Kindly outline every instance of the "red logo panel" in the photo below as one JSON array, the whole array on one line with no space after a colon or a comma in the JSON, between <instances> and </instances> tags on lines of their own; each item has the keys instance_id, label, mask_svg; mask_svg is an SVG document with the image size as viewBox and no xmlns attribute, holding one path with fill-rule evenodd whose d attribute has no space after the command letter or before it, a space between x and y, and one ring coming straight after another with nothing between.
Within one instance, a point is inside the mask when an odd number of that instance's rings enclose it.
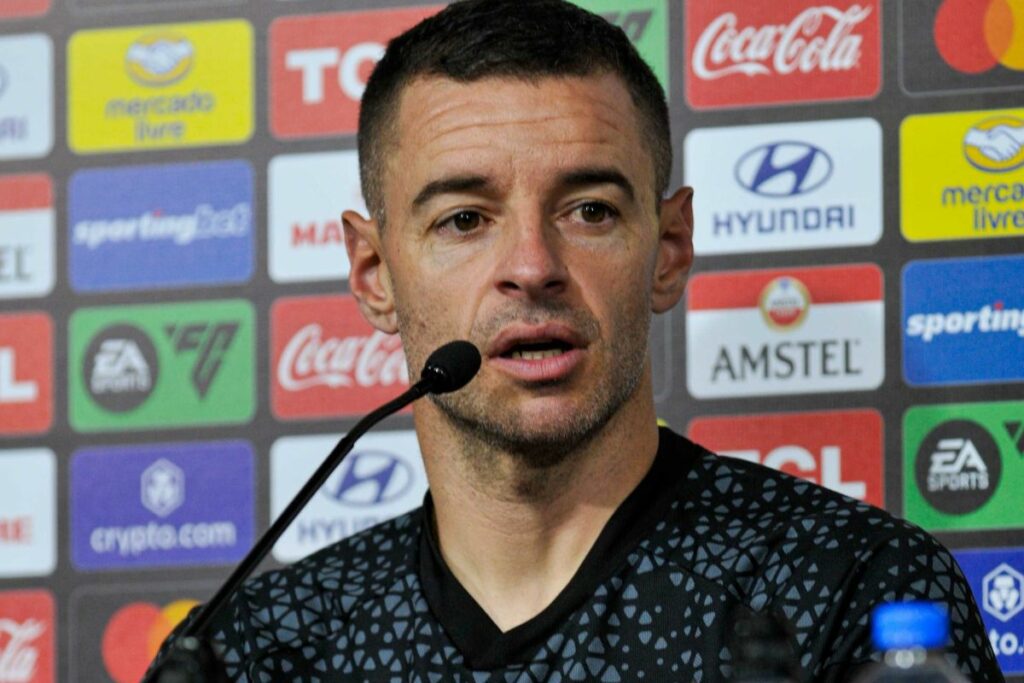
<instances>
[{"instance_id":1,"label":"red logo panel","mask_svg":"<svg viewBox=\"0 0 1024 683\"><path fill-rule=\"evenodd\" d=\"M0 434L28 434L44 432L51 426L53 413L52 377L53 351L53 327L51 319L43 313L0 315Z\"/></svg>"},{"instance_id":2,"label":"red logo panel","mask_svg":"<svg viewBox=\"0 0 1024 683\"><path fill-rule=\"evenodd\" d=\"M4 0L4 2L0 2L0 19L5 19L29 17L45 14L50 8L50 0Z\"/></svg>"},{"instance_id":3,"label":"red logo panel","mask_svg":"<svg viewBox=\"0 0 1024 683\"><path fill-rule=\"evenodd\" d=\"M281 18L273 22L270 29L270 127L276 137L287 138L349 134L356 134L360 101L369 75L384 52L387 42L425 18L439 11L440 7L419 7L403 9L296 16Z\"/></svg>"},{"instance_id":4,"label":"red logo panel","mask_svg":"<svg viewBox=\"0 0 1024 683\"><path fill-rule=\"evenodd\" d=\"M850 410L801 413L697 418L690 423L689 438L717 453L759 463L818 484L879 507L883 507L883 424L881 415L873 410Z\"/></svg>"},{"instance_id":5,"label":"red logo panel","mask_svg":"<svg viewBox=\"0 0 1024 683\"><path fill-rule=\"evenodd\" d=\"M827 100L870 98L879 93L881 82L880 59L881 0L777 0L773 2L737 2L733 0L703 0L686 3L686 96L690 105L698 109Z\"/></svg>"},{"instance_id":6,"label":"red logo panel","mask_svg":"<svg viewBox=\"0 0 1024 683\"><path fill-rule=\"evenodd\" d=\"M398 337L377 331L363 319L353 296L339 295L279 299L273 306L271 316L272 377L271 400L274 413L281 419L293 419L361 415L404 391L409 383L405 356Z\"/></svg>"},{"instance_id":7,"label":"red logo panel","mask_svg":"<svg viewBox=\"0 0 1024 683\"><path fill-rule=\"evenodd\" d=\"M40 590L0 592L0 681L16 681L26 683L50 683L54 681L55 621L54 601L50 593Z\"/></svg>"}]
</instances>

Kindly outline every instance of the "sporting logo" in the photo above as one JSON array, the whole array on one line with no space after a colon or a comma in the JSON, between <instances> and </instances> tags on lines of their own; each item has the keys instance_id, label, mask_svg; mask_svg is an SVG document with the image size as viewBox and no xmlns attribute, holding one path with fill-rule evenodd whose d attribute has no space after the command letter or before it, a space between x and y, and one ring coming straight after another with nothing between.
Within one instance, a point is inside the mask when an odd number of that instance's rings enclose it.
<instances>
[{"instance_id":1,"label":"sporting logo","mask_svg":"<svg viewBox=\"0 0 1024 683\"><path fill-rule=\"evenodd\" d=\"M252 448L245 442L227 441L223 442L167 444L151 446L83 449L73 454L71 465L71 514L72 560L78 569L89 570L182 565L226 564L239 560L253 541L254 469Z\"/></svg>"},{"instance_id":2,"label":"sporting logo","mask_svg":"<svg viewBox=\"0 0 1024 683\"><path fill-rule=\"evenodd\" d=\"M667 92L669 88L668 43L669 38L667 9L664 3L654 0L633 0L626 5L619 0L575 0L575 4L600 15L608 21L622 29L644 60L651 68Z\"/></svg>"},{"instance_id":3,"label":"sporting logo","mask_svg":"<svg viewBox=\"0 0 1024 683\"><path fill-rule=\"evenodd\" d=\"M701 398L841 391L877 388L884 377L882 274L875 265L858 265L799 269L700 274L692 278L687 293L687 385L692 395Z\"/></svg>"},{"instance_id":4,"label":"sporting logo","mask_svg":"<svg viewBox=\"0 0 1024 683\"><path fill-rule=\"evenodd\" d=\"M268 172L269 195L268 206L268 264L271 277L277 282L290 282L320 280L340 280L347 277L349 267L341 219L344 210L354 210L365 216L367 212L361 193L358 160L356 151L277 156L270 161Z\"/></svg>"},{"instance_id":5,"label":"sporting logo","mask_svg":"<svg viewBox=\"0 0 1024 683\"><path fill-rule=\"evenodd\" d=\"M280 419L295 419L363 414L369 407L390 399L409 384L408 371L400 340L396 335L387 335L374 329L362 317L352 296L315 296L280 299L274 303L271 313L271 339L273 384L271 388L271 407Z\"/></svg>"},{"instance_id":6,"label":"sporting logo","mask_svg":"<svg viewBox=\"0 0 1024 683\"><path fill-rule=\"evenodd\" d=\"M1014 0L917 0L899 4L901 82L905 90L915 93L952 92L978 90L1006 90L1024 87L1021 77L1024 66L1024 8Z\"/></svg>"},{"instance_id":7,"label":"sporting logo","mask_svg":"<svg viewBox=\"0 0 1024 683\"><path fill-rule=\"evenodd\" d=\"M44 296L52 290L55 282L55 214L53 204L53 187L50 177L41 173L32 175L0 176L0 299Z\"/></svg>"},{"instance_id":8,"label":"sporting logo","mask_svg":"<svg viewBox=\"0 0 1024 683\"><path fill-rule=\"evenodd\" d=\"M872 410L851 410L780 414L768 414L697 418L690 423L688 435L692 440L722 455L758 463L816 483L839 493L880 507L884 506L883 487L883 426L881 414Z\"/></svg>"},{"instance_id":9,"label":"sporting logo","mask_svg":"<svg viewBox=\"0 0 1024 683\"><path fill-rule=\"evenodd\" d=\"M243 301L210 301L202 302L87 309L80 309L71 317L69 366L79 371L70 373L70 419L76 429L87 431L210 424L229 424L249 421L254 409L254 313L250 303Z\"/></svg>"},{"instance_id":10,"label":"sporting logo","mask_svg":"<svg viewBox=\"0 0 1024 683\"><path fill-rule=\"evenodd\" d=\"M53 148L53 49L51 39L42 33L0 37L0 160L44 157Z\"/></svg>"},{"instance_id":11,"label":"sporting logo","mask_svg":"<svg viewBox=\"0 0 1024 683\"><path fill-rule=\"evenodd\" d=\"M696 109L829 100L871 98L881 89L880 42L881 3L877 0L835 0L826 3L804 0L782 3L746 3L739 5L728 0L709 0L685 5L686 99Z\"/></svg>"},{"instance_id":12,"label":"sporting logo","mask_svg":"<svg viewBox=\"0 0 1024 683\"><path fill-rule=\"evenodd\" d=\"M1008 675L1019 675L1024 672L1024 550L1017 548L997 548L993 549L963 549L954 551L954 555L963 572L978 603L989 640L996 655L1001 670Z\"/></svg>"},{"instance_id":13,"label":"sporting logo","mask_svg":"<svg viewBox=\"0 0 1024 683\"><path fill-rule=\"evenodd\" d=\"M1019 528L1021 523L1014 511L1014 497L1024 483L1024 452L1018 448L1013 427L1024 415L1024 401L912 407L904 416L904 514L910 520L928 529L957 530Z\"/></svg>"},{"instance_id":14,"label":"sporting logo","mask_svg":"<svg viewBox=\"0 0 1024 683\"><path fill-rule=\"evenodd\" d=\"M1024 279L1024 256L913 261L904 268L902 277L903 323L903 372L907 383L913 385L946 385L1024 380L1024 292L1019 285Z\"/></svg>"},{"instance_id":15,"label":"sporting logo","mask_svg":"<svg viewBox=\"0 0 1024 683\"><path fill-rule=\"evenodd\" d=\"M68 233L70 282L77 291L111 291L238 283L249 279L254 269L253 172L248 163L240 161L213 162L92 169L75 173L70 180Z\"/></svg>"},{"instance_id":16,"label":"sporting logo","mask_svg":"<svg viewBox=\"0 0 1024 683\"><path fill-rule=\"evenodd\" d=\"M68 136L70 148L79 153L91 153L245 142L253 131L253 40L251 24L243 20L220 21L78 31L71 37L68 47Z\"/></svg>"},{"instance_id":17,"label":"sporting logo","mask_svg":"<svg viewBox=\"0 0 1024 683\"><path fill-rule=\"evenodd\" d=\"M1024 235L1024 185L1014 172L1024 166L1024 108L911 116L903 121L900 131L901 163L901 229L907 240L973 239Z\"/></svg>"},{"instance_id":18,"label":"sporting logo","mask_svg":"<svg viewBox=\"0 0 1024 683\"><path fill-rule=\"evenodd\" d=\"M276 544L273 553L280 562L292 562L331 543L413 509L421 504L427 487L416 436L414 431L377 432L361 439L358 446L344 461ZM271 510L274 517L279 514L333 447L340 435L286 437L276 440L271 449Z\"/></svg>"},{"instance_id":19,"label":"sporting logo","mask_svg":"<svg viewBox=\"0 0 1024 683\"><path fill-rule=\"evenodd\" d=\"M48 315L41 313L0 315L0 435L38 434L49 430L53 419L53 324Z\"/></svg>"},{"instance_id":20,"label":"sporting logo","mask_svg":"<svg viewBox=\"0 0 1024 683\"><path fill-rule=\"evenodd\" d=\"M882 135L878 123L872 119L839 120L700 129L689 132L684 143L684 167L687 182L700 188L694 208L694 246L698 254L736 253L836 247L873 244L882 236Z\"/></svg>"},{"instance_id":21,"label":"sporting logo","mask_svg":"<svg viewBox=\"0 0 1024 683\"><path fill-rule=\"evenodd\" d=\"M39 448L0 450L0 578L50 575L56 567L57 552L56 513L56 458L51 450Z\"/></svg>"},{"instance_id":22,"label":"sporting logo","mask_svg":"<svg viewBox=\"0 0 1024 683\"><path fill-rule=\"evenodd\" d=\"M282 17L275 20L270 26L270 128L275 137L286 138L356 134L359 106L368 76L377 62L383 55L388 41L425 18L437 12L439 7L409 8Z\"/></svg>"},{"instance_id":23,"label":"sporting logo","mask_svg":"<svg viewBox=\"0 0 1024 683\"><path fill-rule=\"evenodd\" d=\"M55 673L56 616L54 600L49 592L41 590L0 591L0 681L15 683L52 683L56 680Z\"/></svg>"}]
</instances>

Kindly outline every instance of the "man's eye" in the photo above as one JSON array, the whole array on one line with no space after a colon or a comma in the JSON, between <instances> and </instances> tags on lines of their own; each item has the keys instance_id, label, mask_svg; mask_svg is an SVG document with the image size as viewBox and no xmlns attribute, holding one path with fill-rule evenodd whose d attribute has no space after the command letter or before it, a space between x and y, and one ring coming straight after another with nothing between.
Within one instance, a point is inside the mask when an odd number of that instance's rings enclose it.
<instances>
[{"instance_id":1,"label":"man's eye","mask_svg":"<svg viewBox=\"0 0 1024 683\"><path fill-rule=\"evenodd\" d=\"M577 208L580 217L584 222L595 224L602 223L615 215L614 210L606 204L595 202L584 204Z\"/></svg>"},{"instance_id":2,"label":"man's eye","mask_svg":"<svg viewBox=\"0 0 1024 683\"><path fill-rule=\"evenodd\" d=\"M460 211L441 223L440 227L449 227L460 233L470 232L478 227L481 222L481 215L474 211Z\"/></svg>"}]
</instances>

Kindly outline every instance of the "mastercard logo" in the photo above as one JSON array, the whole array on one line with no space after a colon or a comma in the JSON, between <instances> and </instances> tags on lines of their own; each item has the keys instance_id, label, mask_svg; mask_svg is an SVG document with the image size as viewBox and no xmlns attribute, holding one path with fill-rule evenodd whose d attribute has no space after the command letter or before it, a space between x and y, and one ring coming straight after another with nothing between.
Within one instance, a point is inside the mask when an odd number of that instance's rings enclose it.
<instances>
[{"instance_id":1,"label":"mastercard logo","mask_svg":"<svg viewBox=\"0 0 1024 683\"><path fill-rule=\"evenodd\" d=\"M102 658L108 674L116 683L138 683L155 656L164 640L198 602L194 600L178 600L161 607L153 603L137 602L125 605L112 616L104 632L101 643Z\"/></svg>"},{"instance_id":2,"label":"mastercard logo","mask_svg":"<svg viewBox=\"0 0 1024 683\"><path fill-rule=\"evenodd\" d=\"M771 328L779 330L791 329L800 325L806 317L811 301L809 292L804 284L795 278L783 276L773 279L763 289L760 298L759 304L764 320Z\"/></svg>"},{"instance_id":3,"label":"mastercard logo","mask_svg":"<svg viewBox=\"0 0 1024 683\"><path fill-rule=\"evenodd\" d=\"M1000 65L1014 71L1024 71L1024 0L945 0L938 10L935 20L934 33L937 50L946 63L955 70L970 74L984 73Z\"/></svg>"},{"instance_id":4,"label":"mastercard logo","mask_svg":"<svg viewBox=\"0 0 1024 683\"><path fill-rule=\"evenodd\" d=\"M968 161L979 170L990 172L1006 172L1024 166L1024 121L1016 117L1003 115L986 119L972 126L964 136L964 154Z\"/></svg>"}]
</instances>

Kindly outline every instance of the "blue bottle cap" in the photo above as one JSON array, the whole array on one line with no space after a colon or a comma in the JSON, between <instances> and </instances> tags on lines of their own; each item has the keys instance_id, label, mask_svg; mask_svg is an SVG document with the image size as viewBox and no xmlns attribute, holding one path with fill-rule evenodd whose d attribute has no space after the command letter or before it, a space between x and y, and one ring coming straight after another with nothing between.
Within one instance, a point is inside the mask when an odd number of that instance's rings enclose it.
<instances>
[{"instance_id":1,"label":"blue bottle cap","mask_svg":"<svg viewBox=\"0 0 1024 683\"><path fill-rule=\"evenodd\" d=\"M927 602L909 602L880 605L872 611L872 640L877 650L884 651L897 649L918 648L931 649L944 647L947 643L949 626L946 613L938 604Z\"/></svg>"}]
</instances>

